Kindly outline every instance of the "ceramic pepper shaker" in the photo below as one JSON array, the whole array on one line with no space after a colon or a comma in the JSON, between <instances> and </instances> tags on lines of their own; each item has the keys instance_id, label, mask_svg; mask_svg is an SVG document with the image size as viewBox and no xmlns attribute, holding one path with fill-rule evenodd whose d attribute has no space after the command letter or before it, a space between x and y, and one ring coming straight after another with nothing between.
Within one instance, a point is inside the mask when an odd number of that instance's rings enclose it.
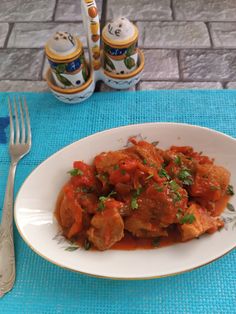
<instances>
[{"instance_id":1,"label":"ceramic pepper shaker","mask_svg":"<svg viewBox=\"0 0 236 314\"><path fill-rule=\"evenodd\" d=\"M57 85L63 88L71 88L78 87L82 85L88 80L89 76L89 69L85 59L84 52L82 45L78 37L73 36L67 32L56 32L47 42L45 48L46 56L47 56L56 85Z\"/></svg>"},{"instance_id":2,"label":"ceramic pepper shaker","mask_svg":"<svg viewBox=\"0 0 236 314\"><path fill-rule=\"evenodd\" d=\"M137 27L126 18L121 17L108 24L103 28L102 37L104 45L104 56L103 65L105 70L119 75L130 73L135 70L138 66L138 56L137 49L138 35L138 31Z\"/></svg>"}]
</instances>

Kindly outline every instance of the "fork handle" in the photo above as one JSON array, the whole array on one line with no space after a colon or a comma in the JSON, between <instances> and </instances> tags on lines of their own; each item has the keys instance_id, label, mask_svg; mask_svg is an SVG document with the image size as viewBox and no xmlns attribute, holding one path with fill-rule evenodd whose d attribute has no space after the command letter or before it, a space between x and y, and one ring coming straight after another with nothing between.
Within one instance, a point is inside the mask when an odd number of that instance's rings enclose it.
<instances>
[{"instance_id":1,"label":"fork handle","mask_svg":"<svg viewBox=\"0 0 236 314\"><path fill-rule=\"evenodd\" d=\"M13 202L14 180L16 167L17 163L11 161L8 178L5 196L2 214L2 220L0 228L0 298L7 292L12 289L15 279L15 255L14 251L13 230Z\"/></svg>"}]
</instances>

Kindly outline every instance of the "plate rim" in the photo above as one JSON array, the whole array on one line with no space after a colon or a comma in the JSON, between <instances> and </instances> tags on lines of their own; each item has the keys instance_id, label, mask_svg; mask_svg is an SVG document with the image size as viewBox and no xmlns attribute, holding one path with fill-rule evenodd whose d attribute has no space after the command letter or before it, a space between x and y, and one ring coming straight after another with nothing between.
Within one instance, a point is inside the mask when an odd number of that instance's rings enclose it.
<instances>
[{"instance_id":1,"label":"plate rim","mask_svg":"<svg viewBox=\"0 0 236 314\"><path fill-rule=\"evenodd\" d=\"M136 277L131 276L123 277L119 276L119 277L114 276L100 275L78 270L68 267L56 262L50 258L41 253L35 248L31 244L26 238L21 230L16 218L17 212L15 205L18 199L20 193L25 183L31 175L32 175L45 163L56 155L71 147L79 142L95 137L101 134L105 134L115 130L124 129L129 129L135 127L149 126L152 127L164 125L170 125L180 127L188 127L192 129L201 129L209 132L215 134L217 134L235 142L236 142L236 138L217 130L207 127L194 124L174 122L147 122L145 123L138 123L123 125L117 127L111 128L96 132L81 138L59 149L37 165L27 176L22 183L20 187L17 192L14 203L14 221L18 232L25 243L30 249L42 258L56 266L69 271L85 275L92 277L105 279L116 280L148 280L169 277L189 272L207 265L214 262L233 251L236 247L236 243L232 248L225 252L221 255L207 262L202 263L197 266L180 271L176 272L172 272L167 274L154 276Z\"/></svg>"}]
</instances>

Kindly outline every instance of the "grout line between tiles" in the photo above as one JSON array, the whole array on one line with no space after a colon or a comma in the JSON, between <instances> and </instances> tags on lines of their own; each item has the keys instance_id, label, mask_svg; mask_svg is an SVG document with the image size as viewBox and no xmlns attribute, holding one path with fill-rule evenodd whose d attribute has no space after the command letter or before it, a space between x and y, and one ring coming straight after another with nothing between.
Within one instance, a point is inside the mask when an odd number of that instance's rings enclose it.
<instances>
[{"instance_id":1,"label":"grout line between tiles","mask_svg":"<svg viewBox=\"0 0 236 314\"><path fill-rule=\"evenodd\" d=\"M9 23L9 27L7 35L4 43L3 48L7 48L7 46L10 36L11 35L14 24L15 23Z\"/></svg>"},{"instance_id":2,"label":"grout line between tiles","mask_svg":"<svg viewBox=\"0 0 236 314\"><path fill-rule=\"evenodd\" d=\"M58 0L56 0L55 3L54 9L52 17L52 21L55 22L55 17L58 4Z\"/></svg>"}]
</instances>

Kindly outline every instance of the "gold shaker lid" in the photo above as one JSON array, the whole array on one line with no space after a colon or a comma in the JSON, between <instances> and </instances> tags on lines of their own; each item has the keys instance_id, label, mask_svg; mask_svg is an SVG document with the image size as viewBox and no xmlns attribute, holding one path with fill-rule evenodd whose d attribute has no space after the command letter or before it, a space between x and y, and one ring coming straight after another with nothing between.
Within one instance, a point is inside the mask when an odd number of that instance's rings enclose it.
<instances>
[{"instance_id":1,"label":"gold shaker lid","mask_svg":"<svg viewBox=\"0 0 236 314\"><path fill-rule=\"evenodd\" d=\"M45 47L45 51L47 56L51 61L60 62L68 62L73 60L77 57L82 53L83 49L82 45L78 37L76 37L67 32L57 32L52 36L51 36L47 42Z\"/></svg>"},{"instance_id":2,"label":"gold shaker lid","mask_svg":"<svg viewBox=\"0 0 236 314\"><path fill-rule=\"evenodd\" d=\"M137 27L126 18L122 17L121 17L117 19L116 20L109 23L105 26L102 32L102 36L104 43L105 43L113 47L121 48L126 47L129 45L131 45L137 41L138 37L138 31Z\"/></svg>"}]
</instances>

